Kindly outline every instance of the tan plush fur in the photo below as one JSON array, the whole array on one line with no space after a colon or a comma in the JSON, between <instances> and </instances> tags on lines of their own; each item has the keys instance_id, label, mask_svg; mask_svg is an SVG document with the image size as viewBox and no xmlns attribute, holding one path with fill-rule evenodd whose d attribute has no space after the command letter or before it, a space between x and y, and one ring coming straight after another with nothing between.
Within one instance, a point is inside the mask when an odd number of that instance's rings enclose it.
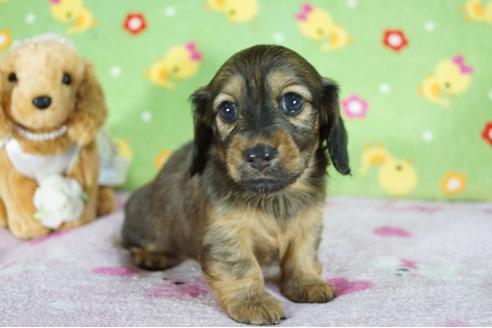
<instances>
[{"instance_id":1,"label":"tan plush fur","mask_svg":"<svg viewBox=\"0 0 492 328\"><path fill-rule=\"evenodd\" d=\"M39 40L25 43L12 50L0 59L0 138L10 136L19 142L24 152L39 155L50 155L64 152L71 144L76 143L81 146L79 158L69 175L79 181L88 196L84 211L79 220L63 224L61 229L76 226L93 220L97 214L106 214L114 209L115 200L112 191L106 187L102 192L98 192L99 161L95 138L105 121L107 112L103 93L97 81L91 64L62 43L55 40ZM4 149L0 149L0 226L7 226L15 236L25 239L35 238L51 232L32 217L34 213L33 196L38 183L17 171L10 161ZM40 133L54 131L65 125L69 128L65 135L52 140L35 141L24 138L15 131L14 126L18 126L33 133ZM33 105L33 99L45 95L51 97L52 101L48 109L40 110ZM65 74L70 75L70 84L61 83Z\"/></svg>"}]
</instances>

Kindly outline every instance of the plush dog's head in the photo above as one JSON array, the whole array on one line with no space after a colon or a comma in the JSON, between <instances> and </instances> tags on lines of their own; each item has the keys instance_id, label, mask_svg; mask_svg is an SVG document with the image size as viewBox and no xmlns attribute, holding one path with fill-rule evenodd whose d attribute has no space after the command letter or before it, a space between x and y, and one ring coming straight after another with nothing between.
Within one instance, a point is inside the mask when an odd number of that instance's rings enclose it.
<instances>
[{"instance_id":1,"label":"plush dog's head","mask_svg":"<svg viewBox=\"0 0 492 328\"><path fill-rule=\"evenodd\" d=\"M350 173L347 149L347 135L339 112L338 99L338 88L334 82L321 77L315 69L306 60L296 53L283 47L262 45L249 48L234 55L223 65L209 84L195 92L192 96L194 106L195 144L191 174L201 173L206 165L211 147L216 157L225 165L228 174L236 183L250 191L262 193L272 193L283 189L292 184L315 164L315 154L326 150L338 171L345 175Z\"/></svg>"},{"instance_id":2,"label":"plush dog's head","mask_svg":"<svg viewBox=\"0 0 492 328\"><path fill-rule=\"evenodd\" d=\"M25 42L12 50L0 59L0 70L4 79L0 100L4 111L3 116L13 124L33 132L47 132L55 130L65 125L73 127L73 138L77 140L77 124L83 124L86 132L102 125L106 114L105 102L100 87L95 78L92 67L87 61L83 59L68 46L57 40L35 40Z\"/></svg>"}]
</instances>

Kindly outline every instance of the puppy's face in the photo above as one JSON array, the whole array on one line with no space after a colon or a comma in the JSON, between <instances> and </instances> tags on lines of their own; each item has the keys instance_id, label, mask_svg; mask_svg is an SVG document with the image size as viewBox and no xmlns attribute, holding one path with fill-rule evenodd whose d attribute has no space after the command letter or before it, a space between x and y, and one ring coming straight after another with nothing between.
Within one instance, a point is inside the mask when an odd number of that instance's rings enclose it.
<instances>
[{"instance_id":1,"label":"puppy's face","mask_svg":"<svg viewBox=\"0 0 492 328\"><path fill-rule=\"evenodd\" d=\"M2 102L7 115L17 124L32 130L43 130L56 128L65 123L75 108L76 99L84 74L85 64L75 52L56 41L44 41L25 44L12 51L3 59L0 67L5 76L3 97Z\"/></svg>"},{"instance_id":2,"label":"puppy's face","mask_svg":"<svg viewBox=\"0 0 492 328\"><path fill-rule=\"evenodd\" d=\"M325 142L329 143L328 136L340 135L339 141L343 154L338 156L340 166L334 158L337 169L346 175L349 171L346 153L346 136L337 106L337 88L332 82L321 78L314 68L297 54L285 48L276 46L257 46L245 50L235 55L225 63L208 86L197 91L193 96L195 107L195 157L192 172L200 172L206 164L209 148L212 147L216 156L224 164L228 174L236 183L248 190L260 193L269 193L281 190L296 182L313 164L315 153ZM336 149L333 139L331 148Z\"/></svg>"}]
</instances>

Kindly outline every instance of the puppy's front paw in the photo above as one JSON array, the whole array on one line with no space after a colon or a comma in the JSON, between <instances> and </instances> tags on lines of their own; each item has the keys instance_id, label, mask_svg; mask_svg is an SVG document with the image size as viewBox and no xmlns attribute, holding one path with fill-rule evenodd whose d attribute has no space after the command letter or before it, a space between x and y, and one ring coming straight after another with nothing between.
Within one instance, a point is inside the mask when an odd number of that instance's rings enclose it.
<instances>
[{"instance_id":1,"label":"puppy's front paw","mask_svg":"<svg viewBox=\"0 0 492 328\"><path fill-rule=\"evenodd\" d=\"M247 297L248 298L238 298L231 304L227 304L227 311L229 316L236 321L243 323L258 325L266 325L277 324L284 316L283 308L280 302L266 292L262 292L261 294Z\"/></svg>"},{"instance_id":2,"label":"puppy's front paw","mask_svg":"<svg viewBox=\"0 0 492 328\"><path fill-rule=\"evenodd\" d=\"M289 299L294 302L303 303L323 303L331 301L335 296L335 287L327 283L320 279L307 279L305 280L293 280L285 281L282 286L282 291L283 295Z\"/></svg>"}]
</instances>

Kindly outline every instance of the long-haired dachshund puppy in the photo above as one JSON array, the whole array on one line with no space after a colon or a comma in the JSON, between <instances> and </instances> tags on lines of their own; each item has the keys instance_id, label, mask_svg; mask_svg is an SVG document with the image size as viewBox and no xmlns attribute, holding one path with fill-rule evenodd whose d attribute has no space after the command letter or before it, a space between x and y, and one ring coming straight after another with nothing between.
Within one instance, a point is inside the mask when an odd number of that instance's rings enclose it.
<instances>
[{"instance_id":1,"label":"long-haired dachshund puppy","mask_svg":"<svg viewBox=\"0 0 492 328\"><path fill-rule=\"evenodd\" d=\"M320 278L321 267L317 254L320 242L325 194L325 175L329 159L343 176L350 173L347 149L347 135L339 112L337 84L324 78L299 54L280 46L259 45L244 50L231 57L220 69L208 85L197 90L191 97L194 108L195 140L174 153L155 180L134 193L127 204L123 233L124 244L130 251L135 264L145 269L162 270L176 265L187 258L197 259L201 264L206 282L216 295L221 306L233 320L253 324L275 324L284 316L281 304L265 290L261 266L279 263L281 271L281 292L291 301L318 303L330 301L334 296L334 288Z\"/></svg>"}]
</instances>

